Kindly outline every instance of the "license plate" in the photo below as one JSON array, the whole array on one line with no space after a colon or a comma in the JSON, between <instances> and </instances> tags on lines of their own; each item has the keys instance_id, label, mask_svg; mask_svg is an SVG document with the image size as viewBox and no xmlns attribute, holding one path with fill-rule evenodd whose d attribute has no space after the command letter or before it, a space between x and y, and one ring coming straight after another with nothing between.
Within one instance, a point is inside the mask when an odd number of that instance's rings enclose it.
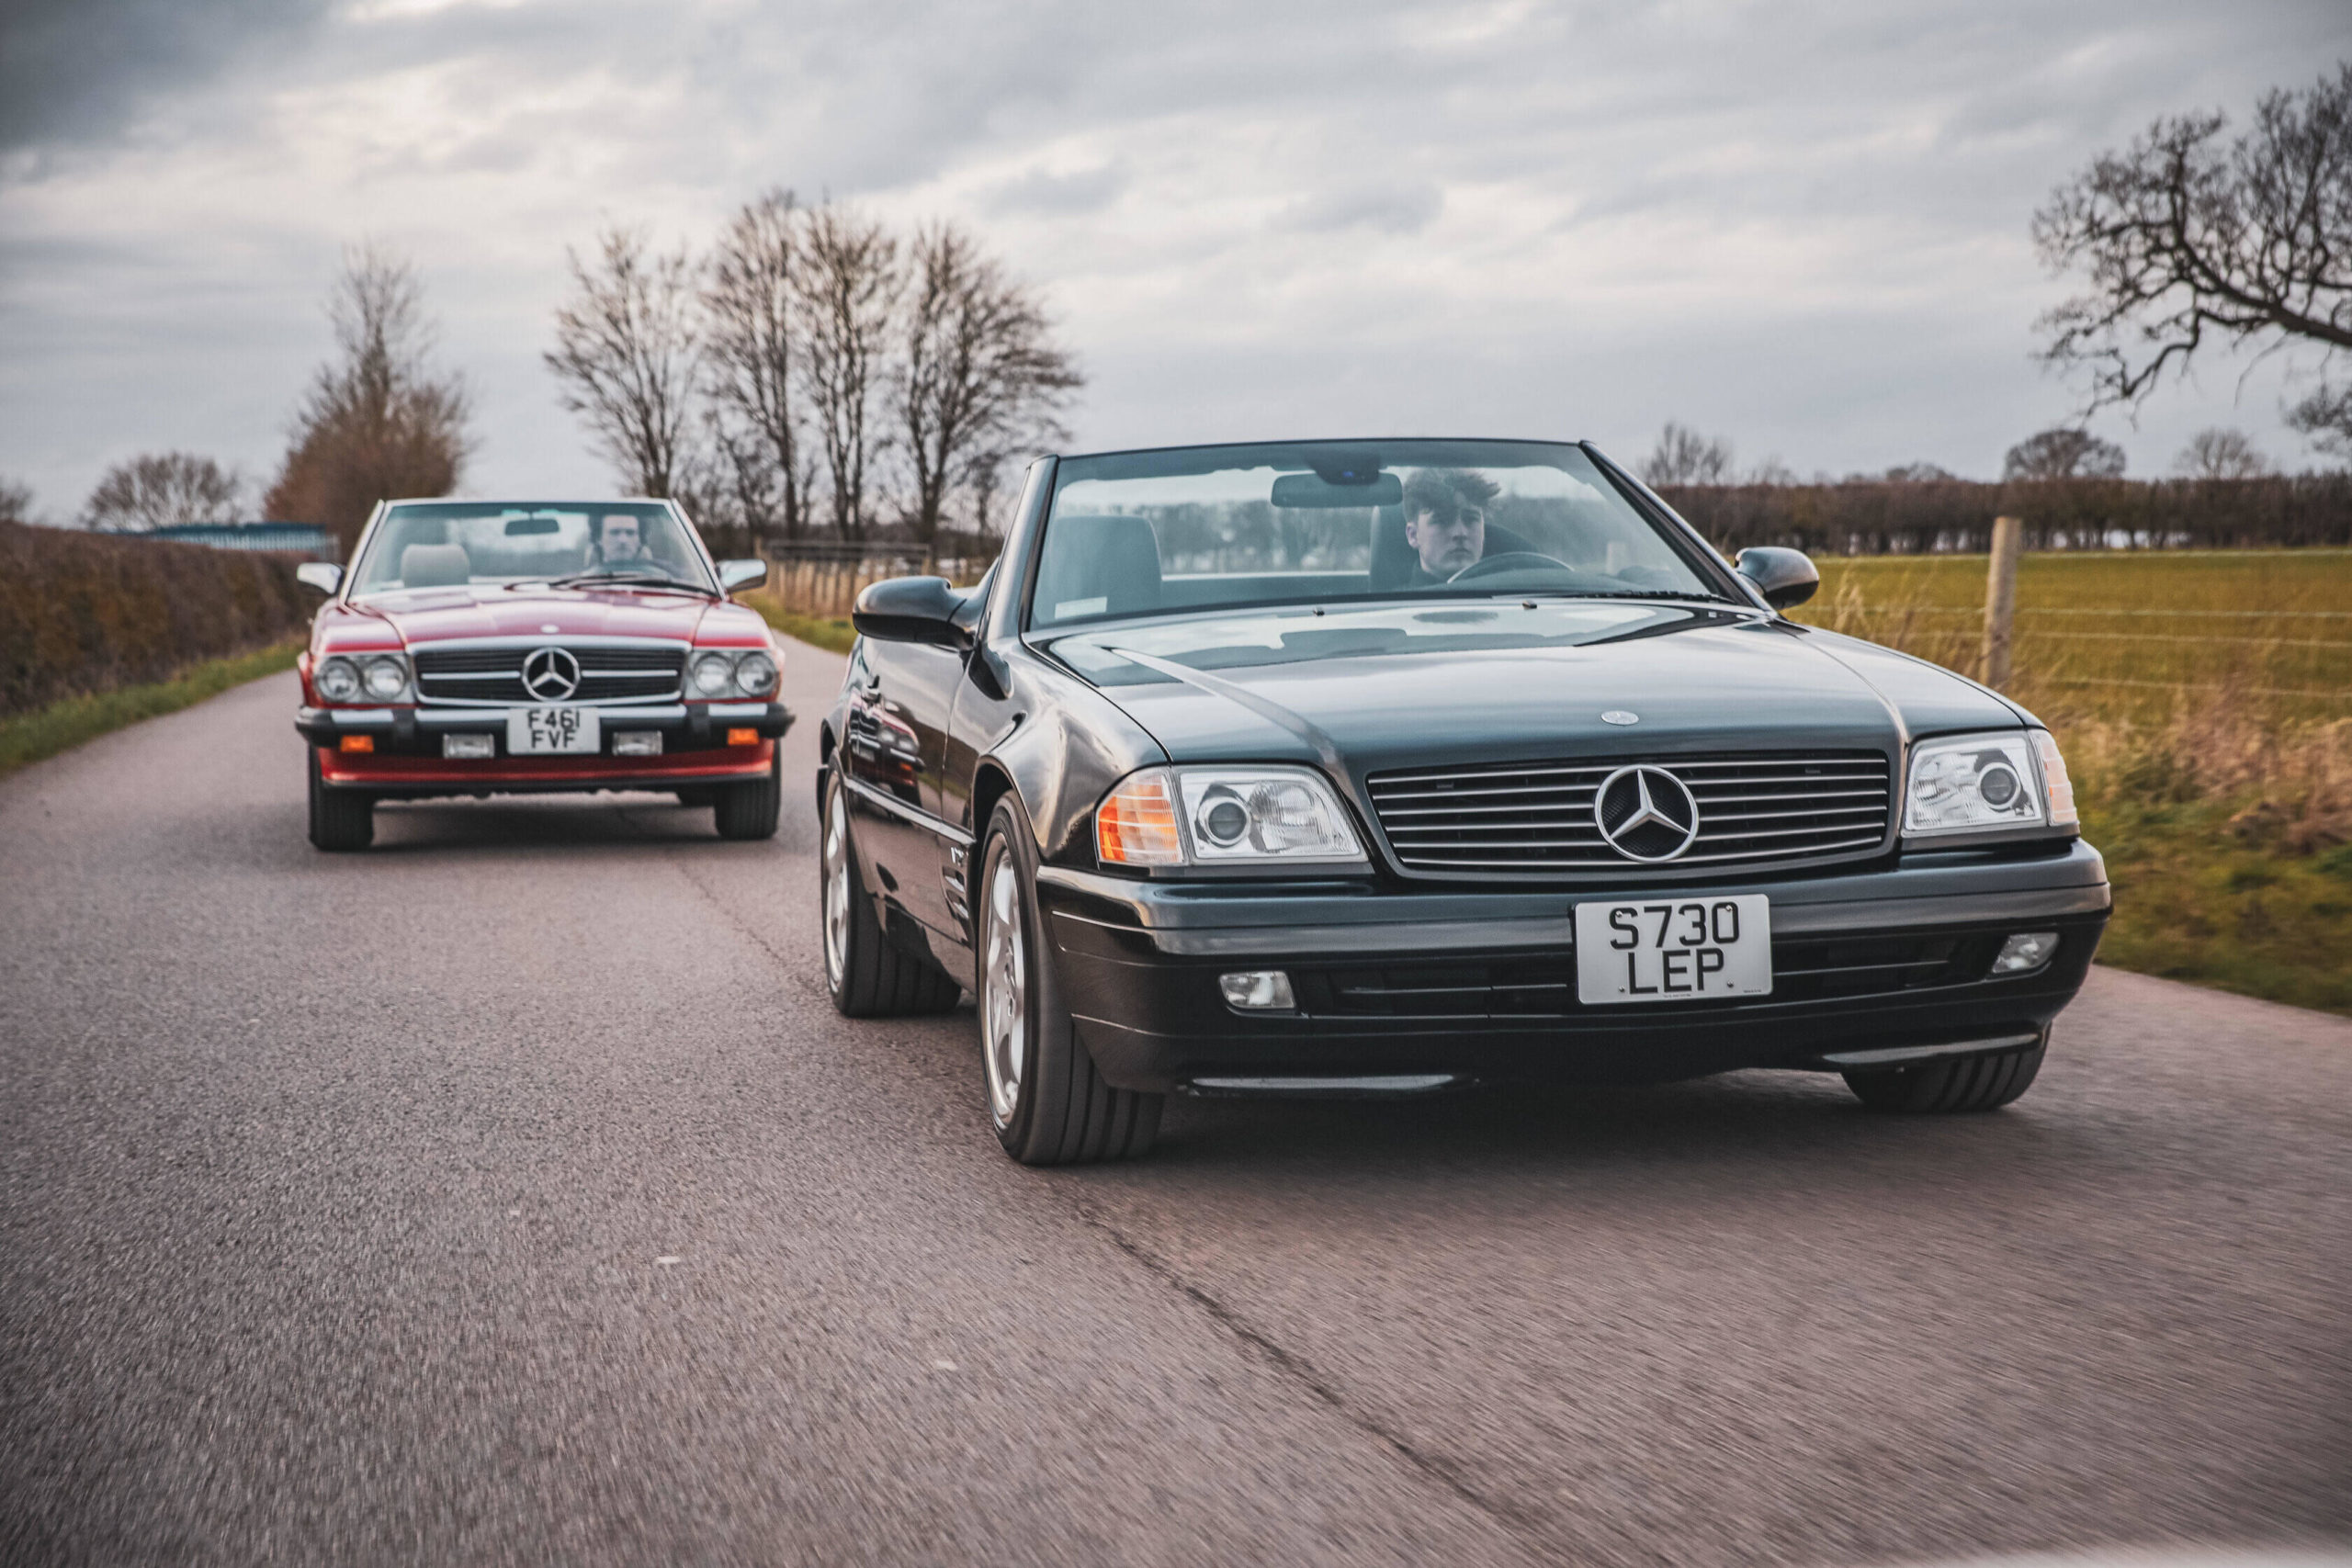
<instances>
[{"instance_id":1,"label":"license plate","mask_svg":"<svg viewBox=\"0 0 2352 1568\"><path fill-rule=\"evenodd\" d=\"M1763 896L1580 904L1574 908L1578 999L1586 1005L1699 999L1770 995L1772 986L1769 899Z\"/></svg>"},{"instance_id":2,"label":"license plate","mask_svg":"<svg viewBox=\"0 0 2352 1568\"><path fill-rule=\"evenodd\" d=\"M512 755L597 753L602 748L597 712L578 706L512 707L507 719L508 751Z\"/></svg>"}]
</instances>

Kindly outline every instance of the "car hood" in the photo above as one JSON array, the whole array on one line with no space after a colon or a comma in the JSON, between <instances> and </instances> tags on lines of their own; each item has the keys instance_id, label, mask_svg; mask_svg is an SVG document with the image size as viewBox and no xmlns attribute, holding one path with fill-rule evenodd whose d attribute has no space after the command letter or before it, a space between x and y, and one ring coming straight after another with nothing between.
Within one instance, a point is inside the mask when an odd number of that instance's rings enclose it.
<instances>
[{"instance_id":1,"label":"car hood","mask_svg":"<svg viewBox=\"0 0 2352 1568\"><path fill-rule=\"evenodd\" d=\"M623 637L692 640L708 613L749 616L751 612L684 594L639 592L615 588L576 589L517 588L477 585L421 590L374 596L352 609L390 624L411 649L446 640L515 637Z\"/></svg>"},{"instance_id":2,"label":"car hood","mask_svg":"<svg viewBox=\"0 0 2352 1568\"><path fill-rule=\"evenodd\" d=\"M1050 650L1119 703L1177 761L1243 760L1317 761L1361 776L1387 768L1463 762L1792 748L1874 749L1894 756L1905 735L2018 725L2019 714L1984 688L1901 655L1743 610L1626 602L1508 603L1262 613L1109 626L1054 640Z\"/></svg>"}]
</instances>

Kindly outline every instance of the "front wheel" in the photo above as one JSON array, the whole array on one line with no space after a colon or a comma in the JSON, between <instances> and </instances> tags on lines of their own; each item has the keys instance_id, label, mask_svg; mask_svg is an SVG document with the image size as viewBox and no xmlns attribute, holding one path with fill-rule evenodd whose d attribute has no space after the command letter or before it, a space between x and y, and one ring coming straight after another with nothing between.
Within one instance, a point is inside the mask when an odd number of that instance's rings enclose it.
<instances>
[{"instance_id":1,"label":"front wheel","mask_svg":"<svg viewBox=\"0 0 2352 1568\"><path fill-rule=\"evenodd\" d=\"M1012 1157L1029 1165L1074 1164L1140 1156L1156 1138L1164 1096L1120 1089L1105 1084L1063 1005L1041 937L1043 923L1035 891L1035 853L1027 825L1010 798L1000 803L990 821L982 861L978 1012L988 1109L1001 1144Z\"/></svg>"},{"instance_id":2,"label":"front wheel","mask_svg":"<svg viewBox=\"0 0 2352 1568\"><path fill-rule=\"evenodd\" d=\"M719 837L732 840L749 840L774 838L778 829L781 797L781 745L775 747L768 774L752 782L718 786L715 791L714 821Z\"/></svg>"},{"instance_id":3,"label":"front wheel","mask_svg":"<svg viewBox=\"0 0 2352 1568\"><path fill-rule=\"evenodd\" d=\"M323 852L339 852L364 850L373 842L373 798L364 792L329 787L324 784L317 749L311 748L308 762L309 808L309 839L315 848Z\"/></svg>"},{"instance_id":4,"label":"front wheel","mask_svg":"<svg viewBox=\"0 0 2352 1568\"><path fill-rule=\"evenodd\" d=\"M1903 1113L1956 1113L1991 1111L2011 1103L2024 1094L2036 1078L2050 1039L2046 1027L2037 1043L2021 1049L1979 1055L1933 1059L1897 1067L1847 1071L1842 1075L1850 1089L1871 1111Z\"/></svg>"}]
</instances>

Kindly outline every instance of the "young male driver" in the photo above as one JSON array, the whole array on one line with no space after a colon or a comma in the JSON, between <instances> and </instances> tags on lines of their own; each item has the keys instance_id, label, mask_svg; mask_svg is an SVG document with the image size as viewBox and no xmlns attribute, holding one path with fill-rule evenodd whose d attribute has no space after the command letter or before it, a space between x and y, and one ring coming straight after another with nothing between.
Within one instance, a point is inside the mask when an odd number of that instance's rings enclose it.
<instances>
[{"instance_id":1,"label":"young male driver","mask_svg":"<svg viewBox=\"0 0 2352 1568\"><path fill-rule=\"evenodd\" d=\"M1486 507L1500 488L1481 474L1470 470L1423 468L1415 473L1404 487L1403 502L1407 541L1419 558L1408 586L1426 587L1442 584L1484 557L1486 543Z\"/></svg>"}]
</instances>

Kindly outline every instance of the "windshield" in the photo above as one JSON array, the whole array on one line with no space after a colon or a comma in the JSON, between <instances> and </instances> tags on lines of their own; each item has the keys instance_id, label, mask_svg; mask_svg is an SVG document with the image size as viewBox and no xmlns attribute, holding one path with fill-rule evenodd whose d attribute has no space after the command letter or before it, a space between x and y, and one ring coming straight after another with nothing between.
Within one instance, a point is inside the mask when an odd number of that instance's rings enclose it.
<instances>
[{"instance_id":1,"label":"windshield","mask_svg":"<svg viewBox=\"0 0 2352 1568\"><path fill-rule=\"evenodd\" d=\"M1547 593L1580 596L1723 597L1575 446L1507 442L1393 441L1185 448L1065 459L1058 467L1030 617L1032 626L1057 628L1106 617L1180 609L1312 603L1344 598Z\"/></svg>"},{"instance_id":2,"label":"windshield","mask_svg":"<svg viewBox=\"0 0 2352 1568\"><path fill-rule=\"evenodd\" d=\"M381 519L356 571L353 595L475 584L503 585L570 580L677 583L705 592L712 589L700 550L682 518L661 502L560 503L435 502L396 505Z\"/></svg>"}]
</instances>

